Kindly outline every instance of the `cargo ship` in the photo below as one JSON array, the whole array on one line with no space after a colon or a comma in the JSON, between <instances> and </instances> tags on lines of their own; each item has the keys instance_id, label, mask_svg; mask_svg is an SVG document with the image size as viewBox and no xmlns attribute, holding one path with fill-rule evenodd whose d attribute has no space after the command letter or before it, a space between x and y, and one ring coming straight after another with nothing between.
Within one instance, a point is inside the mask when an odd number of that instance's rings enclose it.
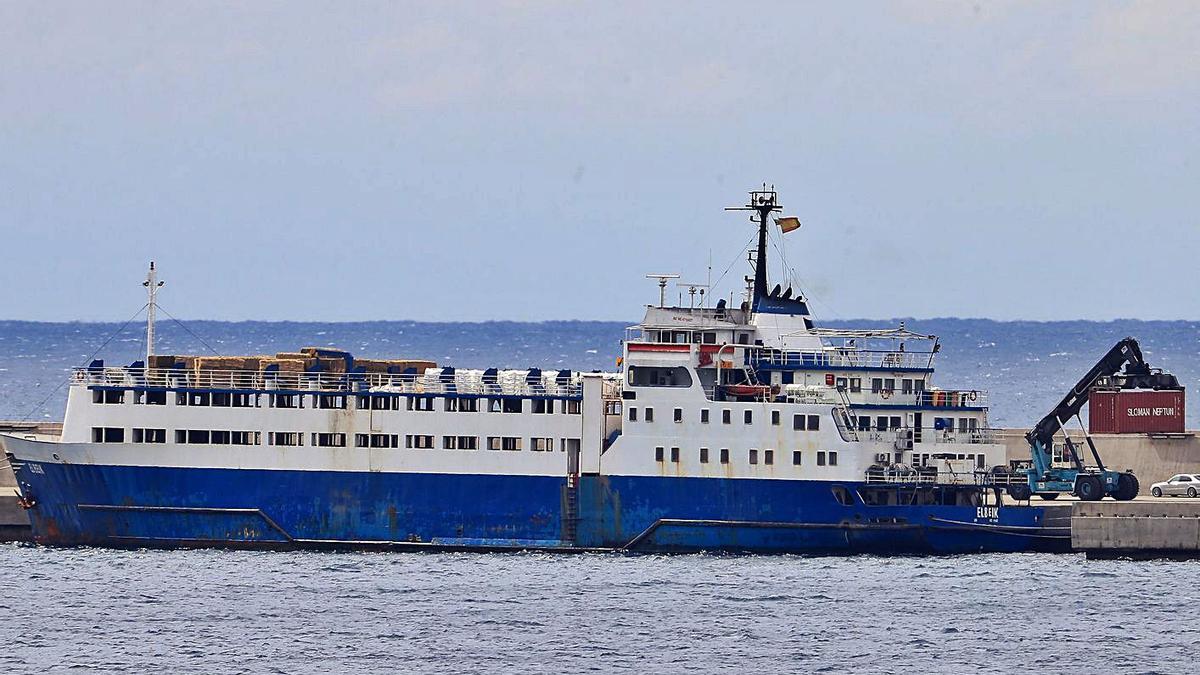
<instances>
[{"instance_id":1,"label":"cargo ship","mask_svg":"<svg viewBox=\"0 0 1200 675\"><path fill-rule=\"evenodd\" d=\"M1016 504L1002 498L1005 452L989 426L985 391L938 389L932 380L939 340L903 327L856 330L817 327L804 294L767 283L768 229L794 230L799 221L781 217L776 191L763 186L742 206L758 229L744 299L668 307L664 292L671 275L659 275L659 303L646 305L643 321L627 329L614 373L548 369L464 369L418 360L367 360L336 349L313 348L261 357L179 357L153 353L156 278L150 269L146 360L115 368L97 360L72 374L61 440L54 442L6 435L0 441L13 466L36 541L43 544L154 547L300 548L805 553L945 553L1067 549L1070 525L1049 505Z\"/></svg>"}]
</instances>

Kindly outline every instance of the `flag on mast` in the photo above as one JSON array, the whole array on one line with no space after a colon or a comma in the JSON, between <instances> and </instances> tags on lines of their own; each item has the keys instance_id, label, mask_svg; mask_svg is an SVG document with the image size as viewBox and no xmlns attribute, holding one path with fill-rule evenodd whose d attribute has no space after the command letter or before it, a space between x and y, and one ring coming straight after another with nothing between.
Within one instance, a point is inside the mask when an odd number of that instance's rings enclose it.
<instances>
[{"instance_id":1,"label":"flag on mast","mask_svg":"<svg viewBox=\"0 0 1200 675\"><path fill-rule=\"evenodd\" d=\"M787 233L797 229L802 225L797 217L781 217L776 219L776 222L783 233Z\"/></svg>"}]
</instances>

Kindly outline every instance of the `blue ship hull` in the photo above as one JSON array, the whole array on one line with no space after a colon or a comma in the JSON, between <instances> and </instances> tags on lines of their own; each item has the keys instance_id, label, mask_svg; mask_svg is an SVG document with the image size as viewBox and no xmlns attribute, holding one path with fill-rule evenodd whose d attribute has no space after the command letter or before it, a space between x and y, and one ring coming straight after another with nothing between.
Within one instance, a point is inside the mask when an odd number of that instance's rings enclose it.
<instances>
[{"instance_id":1,"label":"blue ship hull","mask_svg":"<svg viewBox=\"0 0 1200 675\"><path fill-rule=\"evenodd\" d=\"M868 506L857 496L858 484L842 484L852 503L839 503L829 482L809 481L613 476L582 476L574 490L560 477L139 467L44 463L33 465L16 460L13 465L24 494L35 503L29 511L35 540L42 544L141 547L222 546L244 548L379 548L623 550L641 552L731 551L766 553L951 553L993 551L1062 550L1069 546L1069 532L1049 515L1053 507L1004 507L992 510L960 505Z\"/></svg>"}]
</instances>

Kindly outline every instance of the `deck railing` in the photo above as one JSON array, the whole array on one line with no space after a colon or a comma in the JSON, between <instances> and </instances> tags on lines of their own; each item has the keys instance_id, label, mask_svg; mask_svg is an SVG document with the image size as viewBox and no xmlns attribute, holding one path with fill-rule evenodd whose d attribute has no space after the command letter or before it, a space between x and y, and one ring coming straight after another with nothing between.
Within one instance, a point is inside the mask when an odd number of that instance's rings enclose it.
<instances>
[{"instance_id":1,"label":"deck railing","mask_svg":"<svg viewBox=\"0 0 1200 675\"><path fill-rule=\"evenodd\" d=\"M494 377L475 370L456 370L452 373L442 373L438 368L422 374L357 373L185 369L150 369L120 367L78 368L73 371L72 383L91 386L253 390L284 390L355 394L360 393L454 394L510 396L582 396L582 377L574 371L569 378L559 378L556 372L549 372L530 379L526 371L499 371Z\"/></svg>"},{"instance_id":2,"label":"deck railing","mask_svg":"<svg viewBox=\"0 0 1200 675\"><path fill-rule=\"evenodd\" d=\"M758 348L750 357L750 364L758 367L791 368L805 367L824 368L932 369L932 352L913 352L852 349L829 349L818 351L789 351Z\"/></svg>"},{"instance_id":3,"label":"deck railing","mask_svg":"<svg viewBox=\"0 0 1200 675\"><path fill-rule=\"evenodd\" d=\"M821 386L782 385L776 389L764 390L761 397L773 401L796 403L827 404L836 405L847 401L852 409L855 405L891 405L954 409L988 407L988 392L981 390L935 390L903 392L899 391L845 391L846 397L844 401L835 387ZM709 400L714 400L718 387L708 386L703 389Z\"/></svg>"}]
</instances>

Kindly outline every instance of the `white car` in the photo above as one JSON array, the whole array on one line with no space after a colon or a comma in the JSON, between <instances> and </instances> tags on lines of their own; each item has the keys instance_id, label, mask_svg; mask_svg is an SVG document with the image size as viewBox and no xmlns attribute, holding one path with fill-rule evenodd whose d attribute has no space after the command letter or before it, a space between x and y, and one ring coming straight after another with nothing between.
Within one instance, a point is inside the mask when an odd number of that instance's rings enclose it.
<instances>
[{"instance_id":1,"label":"white car","mask_svg":"<svg viewBox=\"0 0 1200 675\"><path fill-rule=\"evenodd\" d=\"M1171 496L1185 496L1194 498L1200 495L1200 474L1179 474L1172 477L1167 481L1153 484L1150 492L1154 497Z\"/></svg>"}]
</instances>

